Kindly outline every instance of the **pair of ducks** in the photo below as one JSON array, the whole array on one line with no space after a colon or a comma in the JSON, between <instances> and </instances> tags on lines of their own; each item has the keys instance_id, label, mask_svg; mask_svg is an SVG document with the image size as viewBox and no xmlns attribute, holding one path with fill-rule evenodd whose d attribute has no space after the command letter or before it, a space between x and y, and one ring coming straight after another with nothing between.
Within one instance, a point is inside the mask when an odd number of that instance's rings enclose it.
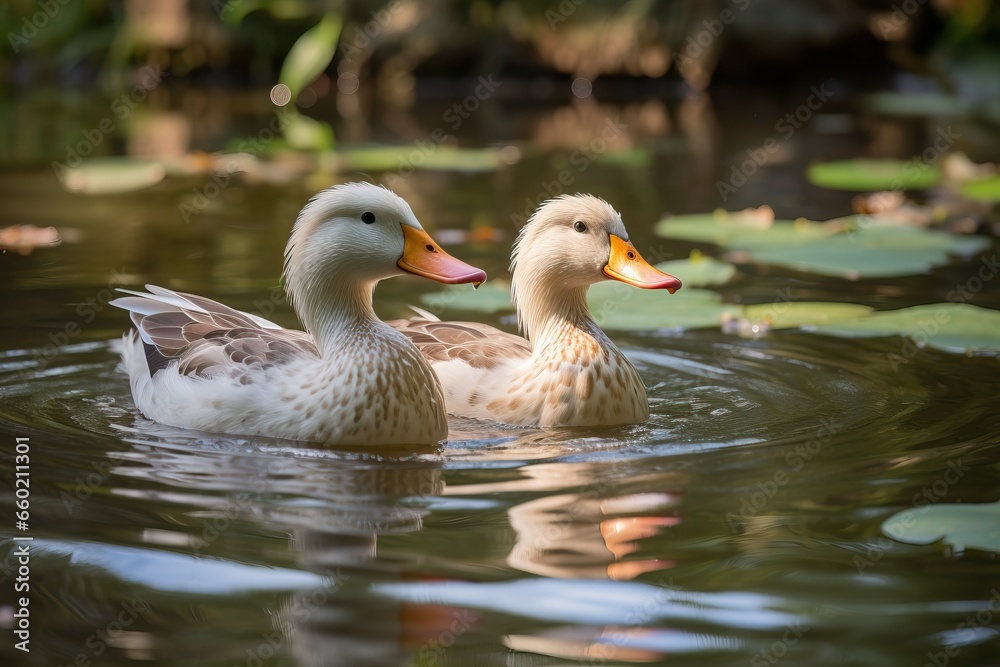
<instances>
[{"instance_id":1,"label":"pair of ducks","mask_svg":"<svg viewBox=\"0 0 1000 667\"><path fill-rule=\"evenodd\" d=\"M137 330L127 333L122 355L136 405L148 419L174 426L233 434L258 435L350 445L434 444L448 437L446 413L524 426L594 426L635 424L648 418L646 391L635 369L594 321L585 299L589 285L611 278L645 289L679 289L681 281L650 266L633 247L619 214L607 202L590 195L561 196L540 206L522 229L512 252L512 295L524 339L480 323L442 322L427 313L410 320L380 321L373 310L372 295L378 281L406 272L449 284L484 282L487 274L445 253L423 229L406 202L388 190L365 182L333 186L314 197L298 215L285 251L284 286L305 330L292 330L208 299L153 286L111 302L129 311Z\"/></svg>"}]
</instances>

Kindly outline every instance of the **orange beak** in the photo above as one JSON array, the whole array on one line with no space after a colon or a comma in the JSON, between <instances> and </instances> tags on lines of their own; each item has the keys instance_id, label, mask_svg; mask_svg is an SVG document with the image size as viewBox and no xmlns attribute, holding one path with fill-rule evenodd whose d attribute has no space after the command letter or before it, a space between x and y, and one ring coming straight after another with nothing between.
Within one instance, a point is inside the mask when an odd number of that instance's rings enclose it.
<instances>
[{"instance_id":1,"label":"orange beak","mask_svg":"<svg viewBox=\"0 0 1000 667\"><path fill-rule=\"evenodd\" d=\"M682 286L681 281L676 277L658 270L646 262L637 251L632 243L624 240L616 235L610 233L609 238L611 248L608 261L602 272L608 277L644 289L666 289L672 294Z\"/></svg>"},{"instance_id":2,"label":"orange beak","mask_svg":"<svg viewBox=\"0 0 1000 667\"><path fill-rule=\"evenodd\" d=\"M485 272L461 261L444 252L425 231L401 223L404 239L404 248L402 256L397 263L398 268L406 272L448 284L473 283L476 287L487 279Z\"/></svg>"}]
</instances>

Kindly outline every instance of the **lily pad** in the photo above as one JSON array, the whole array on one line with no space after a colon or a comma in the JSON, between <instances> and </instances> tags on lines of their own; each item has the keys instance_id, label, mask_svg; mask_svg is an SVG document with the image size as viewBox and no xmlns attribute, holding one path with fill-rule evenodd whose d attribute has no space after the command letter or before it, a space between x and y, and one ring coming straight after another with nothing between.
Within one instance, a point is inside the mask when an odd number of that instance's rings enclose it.
<instances>
[{"instance_id":1,"label":"lily pad","mask_svg":"<svg viewBox=\"0 0 1000 667\"><path fill-rule=\"evenodd\" d=\"M996 176L991 178L973 181L962 184L958 190L965 196L974 199L995 202L1000 202L1000 176Z\"/></svg>"},{"instance_id":2,"label":"lily pad","mask_svg":"<svg viewBox=\"0 0 1000 667\"><path fill-rule=\"evenodd\" d=\"M818 238L824 238L839 231L837 227L804 220L771 220L747 217L739 213L718 211L708 214L674 216L660 221L655 227L654 232L660 236L698 242L707 242L736 249L745 249L762 246L786 246L803 244Z\"/></svg>"},{"instance_id":3,"label":"lily pad","mask_svg":"<svg viewBox=\"0 0 1000 667\"><path fill-rule=\"evenodd\" d=\"M818 326L816 332L845 337L859 337L902 336L910 338L919 346L926 346L949 352L1000 352L1000 312L967 304L949 303L937 303L889 311L877 312L861 319Z\"/></svg>"},{"instance_id":4,"label":"lily pad","mask_svg":"<svg viewBox=\"0 0 1000 667\"><path fill-rule=\"evenodd\" d=\"M1000 501L992 503L974 504L938 504L906 509L895 514L884 522L881 527L884 534L898 541L911 544L924 545L942 540L960 550L968 548L1000 553Z\"/></svg>"},{"instance_id":5,"label":"lily pad","mask_svg":"<svg viewBox=\"0 0 1000 667\"><path fill-rule=\"evenodd\" d=\"M510 299L509 284L498 280L493 280L482 284L477 290L470 290L467 285L455 285L438 292L422 294L419 298L422 303L430 308L436 314L443 310L452 309L486 313L495 313L515 310Z\"/></svg>"},{"instance_id":6,"label":"lily pad","mask_svg":"<svg viewBox=\"0 0 1000 667\"><path fill-rule=\"evenodd\" d=\"M64 188L71 192L90 195L117 194L144 189L160 183L166 177L166 169L160 162L141 160L125 157L110 157L87 160L77 167L60 170L59 177Z\"/></svg>"},{"instance_id":7,"label":"lily pad","mask_svg":"<svg viewBox=\"0 0 1000 667\"><path fill-rule=\"evenodd\" d=\"M807 177L812 184L832 189L865 191L884 190L902 190L925 189L936 185L941 179L941 171L937 166L914 160L905 161L890 159L855 159L851 160L812 164L808 170Z\"/></svg>"},{"instance_id":8,"label":"lily pad","mask_svg":"<svg viewBox=\"0 0 1000 667\"><path fill-rule=\"evenodd\" d=\"M782 247L759 248L749 251L749 259L754 262L786 267L805 272L851 279L888 277L926 273L935 267L949 265L951 255L967 256L989 247L990 241L983 237L963 236L902 226L881 226L834 236L818 242L804 244L793 249Z\"/></svg>"},{"instance_id":9,"label":"lily pad","mask_svg":"<svg viewBox=\"0 0 1000 667\"><path fill-rule=\"evenodd\" d=\"M404 146L376 146L345 149L339 153L343 168L348 170L371 171L394 171L407 172L411 170L461 171L493 171L504 165L501 149L491 148L469 149L441 145L425 148L414 145Z\"/></svg>"},{"instance_id":10,"label":"lily pad","mask_svg":"<svg viewBox=\"0 0 1000 667\"><path fill-rule=\"evenodd\" d=\"M679 278L685 287L699 287L723 285L729 282L736 275L736 268L733 264L702 255L700 251L694 249L688 259L667 261L656 265L656 268Z\"/></svg>"},{"instance_id":11,"label":"lily pad","mask_svg":"<svg viewBox=\"0 0 1000 667\"><path fill-rule=\"evenodd\" d=\"M723 303L720 295L710 290L685 287L672 295L663 290L643 290L619 282L609 281L590 286L588 301L596 322L604 329L637 331L659 329L680 329L718 327L727 315L733 317L739 314L741 306Z\"/></svg>"},{"instance_id":12,"label":"lily pad","mask_svg":"<svg viewBox=\"0 0 1000 667\"><path fill-rule=\"evenodd\" d=\"M888 216L851 216L822 223L804 220L763 222L724 212L704 215L669 218L657 224L656 232L662 236L714 243L740 253L740 260L787 267L801 271L850 279L889 277L924 273L935 267L948 265L951 255L969 256L990 246L990 240L983 237L951 234L898 224L898 220Z\"/></svg>"},{"instance_id":13,"label":"lily pad","mask_svg":"<svg viewBox=\"0 0 1000 667\"><path fill-rule=\"evenodd\" d=\"M858 304L827 302L792 302L779 301L772 303L750 305L743 308L742 317L750 323L759 325L760 329L788 329L810 327L838 322L859 320L874 312L871 307Z\"/></svg>"},{"instance_id":14,"label":"lily pad","mask_svg":"<svg viewBox=\"0 0 1000 667\"><path fill-rule=\"evenodd\" d=\"M606 330L623 330L680 329L714 327L719 326L725 314L736 317L740 312L740 306L722 303L721 297L713 291L688 287L683 288L673 295L663 290L642 290L616 281L605 281L592 286L588 293L588 302L597 323ZM439 292L421 295L420 301L436 313L446 310L459 310L488 313L504 312L513 310L507 285L498 280L485 284L478 290L448 288Z\"/></svg>"}]
</instances>

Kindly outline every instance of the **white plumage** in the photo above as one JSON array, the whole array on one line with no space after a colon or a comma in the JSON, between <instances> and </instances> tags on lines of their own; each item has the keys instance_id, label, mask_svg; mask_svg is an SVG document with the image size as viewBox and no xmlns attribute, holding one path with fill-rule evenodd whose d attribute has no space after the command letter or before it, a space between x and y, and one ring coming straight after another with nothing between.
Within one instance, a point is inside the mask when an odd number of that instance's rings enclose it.
<instances>
[{"instance_id":1,"label":"white plumage","mask_svg":"<svg viewBox=\"0 0 1000 667\"><path fill-rule=\"evenodd\" d=\"M137 408L148 418L169 425L225 433L268 436L352 445L437 443L448 435L442 390L428 364L408 339L378 319L372 307L372 293L378 281L407 271L449 283L485 281L484 273L445 254L424 231L407 204L388 190L362 182L335 186L314 197L298 216L285 252L285 287L306 331L287 330L265 319L204 298L149 285L149 294L124 290L128 295L111 303L129 311L137 330L126 334L123 359Z\"/></svg>"},{"instance_id":2,"label":"white plumage","mask_svg":"<svg viewBox=\"0 0 1000 667\"><path fill-rule=\"evenodd\" d=\"M541 205L522 229L513 249L511 291L524 339L480 323L439 321L427 316L389 322L416 343L441 380L449 414L530 426L595 426L639 423L649 417L645 387L632 365L595 322L585 299L589 285L612 278L645 289L679 289L680 281L649 266L632 245L619 214L605 201L589 195L560 196Z\"/></svg>"}]
</instances>

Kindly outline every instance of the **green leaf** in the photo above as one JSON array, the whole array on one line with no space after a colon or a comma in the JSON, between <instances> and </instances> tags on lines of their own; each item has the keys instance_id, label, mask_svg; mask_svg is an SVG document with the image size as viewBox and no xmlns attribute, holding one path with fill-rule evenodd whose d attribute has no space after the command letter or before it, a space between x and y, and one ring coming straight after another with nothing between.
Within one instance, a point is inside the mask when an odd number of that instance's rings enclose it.
<instances>
[{"instance_id":1,"label":"green leaf","mask_svg":"<svg viewBox=\"0 0 1000 667\"><path fill-rule=\"evenodd\" d=\"M807 177L812 184L832 189L865 191L926 189L935 185L941 180L941 170L936 166L913 160L905 161L890 159L862 159L857 159L813 164L808 168Z\"/></svg>"},{"instance_id":2,"label":"green leaf","mask_svg":"<svg viewBox=\"0 0 1000 667\"><path fill-rule=\"evenodd\" d=\"M67 169L60 174L60 180L64 188L69 191L89 195L114 194L129 192L151 187L161 182L166 177L166 169L160 162L126 157L107 157L83 161L78 167Z\"/></svg>"},{"instance_id":3,"label":"green leaf","mask_svg":"<svg viewBox=\"0 0 1000 667\"><path fill-rule=\"evenodd\" d=\"M857 304L828 302L786 302L781 300L771 303L750 305L743 308L742 317L751 325L757 325L762 329L788 329L804 327L810 327L837 322L858 320L867 316L874 311L871 307Z\"/></svg>"},{"instance_id":4,"label":"green leaf","mask_svg":"<svg viewBox=\"0 0 1000 667\"><path fill-rule=\"evenodd\" d=\"M469 289L467 285L455 285L438 292L421 294L419 300L436 314L449 309L488 313L510 311L514 309L510 299L509 290L509 284L503 281L493 280L483 284L476 290Z\"/></svg>"},{"instance_id":5,"label":"green leaf","mask_svg":"<svg viewBox=\"0 0 1000 667\"><path fill-rule=\"evenodd\" d=\"M884 534L898 541L912 544L925 545L942 540L960 550L968 548L1000 553L1000 501L992 503L974 504L938 504L906 509L895 514L883 522L881 529Z\"/></svg>"},{"instance_id":6,"label":"green leaf","mask_svg":"<svg viewBox=\"0 0 1000 667\"><path fill-rule=\"evenodd\" d=\"M634 331L658 329L678 329L718 327L726 316L739 316L740 306L722 303L721 297L711 290L683 287L672 295L665 290L642 290L617 281L607 281L592 285L588 293L588 302L598 325L607 330L627 330Z\"/></svg>"},{"instance_id":7,"label":"green leaf","mask_svg":"<svg viewBox=\"0 0 1000 667\"><path fill-rule=\"evenodd\" d=\"M283 132L288 145L295 149L313 151L327 151L332 149L334 144L334 137L332 128L328 123L316 120L296 112L289 112L286 116Z\"/></svg>"},{"instance_id":8,"label":"green leaf","mask_svg":"<svg viewBox=\"0 0 1000 667\"><path fill-rule=\"evenodd\" d=\"M698 242L708 242L736 249L778 245L787 246L801 244L836 233L840 228L802 219L794 221L788 220L764 220L749 218L741 214L721 211L713 213L675 216L659 221L653 230L660 236Z\"/></svg>"},{"instance_id":9,"label":"green leaf","mask_svg":"<svg viewBox=\"0 0 1000 667\"><path fill-rule=\"evenodd\" d=\"M1000 311L982 308L967 304L937 303L889 311L877 312L856 321L849 321L817 326L816 332L845 337L872 337L897 335L911 338L919 346L926 346L948 352L968 353L975 352L1000 352Z\"/></svg>"},{"instance_id":10,"label":"green leaf","mask_svg":"<svg viewBox=\"0 0 1000 667\"><path fill-rule=\"evenodd\" d=\"M960 193L969 198L993 202L1000 202L1000 176L996 176L991 178L973 181L962 184L959 188Z\"/></svg>"},{"instance_id":11,"label":"green leaf","mask_svg":"<svg viewBox=\"0 0 1000 667\"><path fill-rule=\"evenodd\" d=\"M935 267L948 265L951 255L969 256L990 246L990 240L984 237L952 234L897 224L892 218L880 216L852 216L821 223L802 220L768 222L745 218L742 214L720 213L669 218L658 223L655 230L658 235L695 241L711 242L745 254L741 260L786 267L800 271L849 279L889 277L925 273Z\"/></svg>"},{"instance_id":12,"label":"green leaf","mask_svg":"<svg viewBox=\"0 0 1000 667\"><path fill-rule=\"evenodd\" d=\"M723 304L719 295L712 291L685 287L672 296L666 290L643 290L615 281L605 281L592 286L588 293L588 301L598 325L608 330L646 330L664 328L698 328L719 326L725 314L736 315L740 310L739 306ZM436 314L449 310L495 313L513 310L509 295L509 285L501 281L492 281L485 284L475 291L453 287L434 293L421 295L420 301Z\"/></svg>"},{"instance_id":13,"label":"green leaf","mask_svg":"<svg viewBox=\"0 0 1000 667\"><path fill-rule=\"evenodd\" d=\"M283 63L278 81L288 86L294 100L303 89L327 69L334 56L342 27L342 21L339 15L328 12L318 24L301 35L289 51Z\"/></svg>"},{"instance_id":14,"label":"green leaf","mask_svg":"<svg viewBox=\"0 0 1000 667\"><path fill-rule=\"evenodd\" d=\"M699 251L695 250L688 259L667 261L656 265L656 268L679 278L685 287L699 287L723 285L729 282L736 275L736 268L733 264L702 255Z\"/></svg>"}]
</instances>

